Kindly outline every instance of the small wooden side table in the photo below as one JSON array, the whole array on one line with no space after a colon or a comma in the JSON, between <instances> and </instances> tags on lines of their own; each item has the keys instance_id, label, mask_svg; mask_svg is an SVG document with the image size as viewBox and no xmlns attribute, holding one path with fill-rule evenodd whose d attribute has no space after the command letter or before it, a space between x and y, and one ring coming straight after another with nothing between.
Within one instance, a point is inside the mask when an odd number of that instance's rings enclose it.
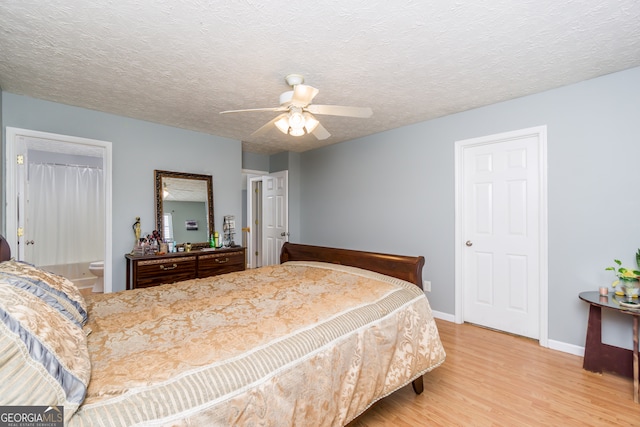
<instances>
[{"instance_id":1,"label":"small wooden side table","mask_svg":"<svg viewBox=\"0 0 640 427\"><path fill-rule=\"evenodd\" d=\"M634 403L640 403L639 386L638 343L638 334L640 319L640 309L625 308L619 304L626 301L626 297L620 297L611 292L606 296L601 296L598 291L587 291L579 294L580 299L590 304L588 324L583 363L583 369L599 373L606 371L633 378L634 390ZM629 350L602 343L601 316L602 308L612 309L633 316L633 350Z\"/></svg>"}]
</instances>

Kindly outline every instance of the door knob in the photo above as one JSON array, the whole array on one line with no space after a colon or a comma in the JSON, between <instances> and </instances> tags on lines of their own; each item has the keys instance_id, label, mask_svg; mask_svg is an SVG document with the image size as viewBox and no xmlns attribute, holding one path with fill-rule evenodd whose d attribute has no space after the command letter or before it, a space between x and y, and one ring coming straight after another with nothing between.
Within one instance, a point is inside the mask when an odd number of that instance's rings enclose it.
<instances>
[{"instance_id":1,"label":"door knob","mask_svg":"<svg viewBox=\"0 0 640 427\"><path fill-rule=\"evenodd\" d=\"M465 242L466 246L470 247L474 244L469 240Z\"/></svg>"}]
</instances>

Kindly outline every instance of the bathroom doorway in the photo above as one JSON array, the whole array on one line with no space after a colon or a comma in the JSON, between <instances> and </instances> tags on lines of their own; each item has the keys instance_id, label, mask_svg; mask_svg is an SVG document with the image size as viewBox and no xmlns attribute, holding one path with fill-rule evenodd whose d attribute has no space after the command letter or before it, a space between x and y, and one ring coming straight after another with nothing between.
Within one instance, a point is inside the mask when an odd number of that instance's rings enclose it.
<instances>
[{"instance_id":1,"label":"bathroom doorway","mask_svg":"<svg viewBox=\"0 0 640 427\"><path fill-rule=\"evenodd\" d=\"M111 143L107 142L14 128L7 128L7 236L15 257L66 277L73 281L83 293L98 291L110 292L112 288L111 279ZM100 261L105 266L99 269Z\"/></svg>"}]
</instances>

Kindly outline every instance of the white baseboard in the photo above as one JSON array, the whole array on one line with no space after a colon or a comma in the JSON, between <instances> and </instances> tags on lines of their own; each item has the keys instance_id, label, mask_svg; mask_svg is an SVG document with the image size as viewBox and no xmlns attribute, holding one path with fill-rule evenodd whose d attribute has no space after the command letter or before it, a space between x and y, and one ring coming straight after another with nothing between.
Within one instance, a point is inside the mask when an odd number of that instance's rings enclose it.
<instances>
[{"instance_id":1,"label":"white baseboard","mask_svg":"<svg viewBox=\"0 0 640 427\"><path fill-rule=\"evenodd\" d=\"M446 313L432 310L433 317L439 319L451 322L455 322L455 316L451 314Z\"/></svg>"},{"instance_id":2,"label":"white baseboard","mask_svg":"<svg viewBox=\"0 0 640 427\"><path fill-rule=\"evenodd\" d=\"M552 340L548 340L549 347L548 348L582 357L584 356L584 347L579 346L558 341Z\"/></svg>"},{"instance_id":3,"label":"white baseboard","mask_svg":"<svg viewBox=\"0 0 640 427\"><path fill-rule=\"evenodd\" d=\"M584 347L553 340L548 340L548 348L555 350L582 357L584 356ZM455 323L455 316L451 314L437 311L432 311L434 318Z\"/></svg>"}]
</instances>

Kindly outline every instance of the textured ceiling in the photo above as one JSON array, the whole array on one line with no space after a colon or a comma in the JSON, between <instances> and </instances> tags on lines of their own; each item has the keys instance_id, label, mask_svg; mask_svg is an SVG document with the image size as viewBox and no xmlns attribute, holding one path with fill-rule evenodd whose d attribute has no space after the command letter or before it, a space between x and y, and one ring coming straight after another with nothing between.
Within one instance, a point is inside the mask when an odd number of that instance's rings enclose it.
<instances>
[{"instance_id":1,"label":"textured ceiling","mask_svg":"<svg viewBox=\"0 0 640 427\"><path fill-rule=\"evenodd\" d=\"M234 2L203 0L68 0L62 1L8 0L0 2L0 87L5 91L241 140L245 151L270 154L286 150L299 152L537 92L640 65L640 0L484 0L468 1L310 0L247 0ZM278 114L268 112L219 115L222 110L277 106L280 93L289 89L283 77L291 72L305 75L305 83L320 89L314 103L371 107L375 114L369 119L318 116L332 137L320 142L312 136L292 137L273 129L257 139L250 134Z\"/></svg>"}]
</instances>

